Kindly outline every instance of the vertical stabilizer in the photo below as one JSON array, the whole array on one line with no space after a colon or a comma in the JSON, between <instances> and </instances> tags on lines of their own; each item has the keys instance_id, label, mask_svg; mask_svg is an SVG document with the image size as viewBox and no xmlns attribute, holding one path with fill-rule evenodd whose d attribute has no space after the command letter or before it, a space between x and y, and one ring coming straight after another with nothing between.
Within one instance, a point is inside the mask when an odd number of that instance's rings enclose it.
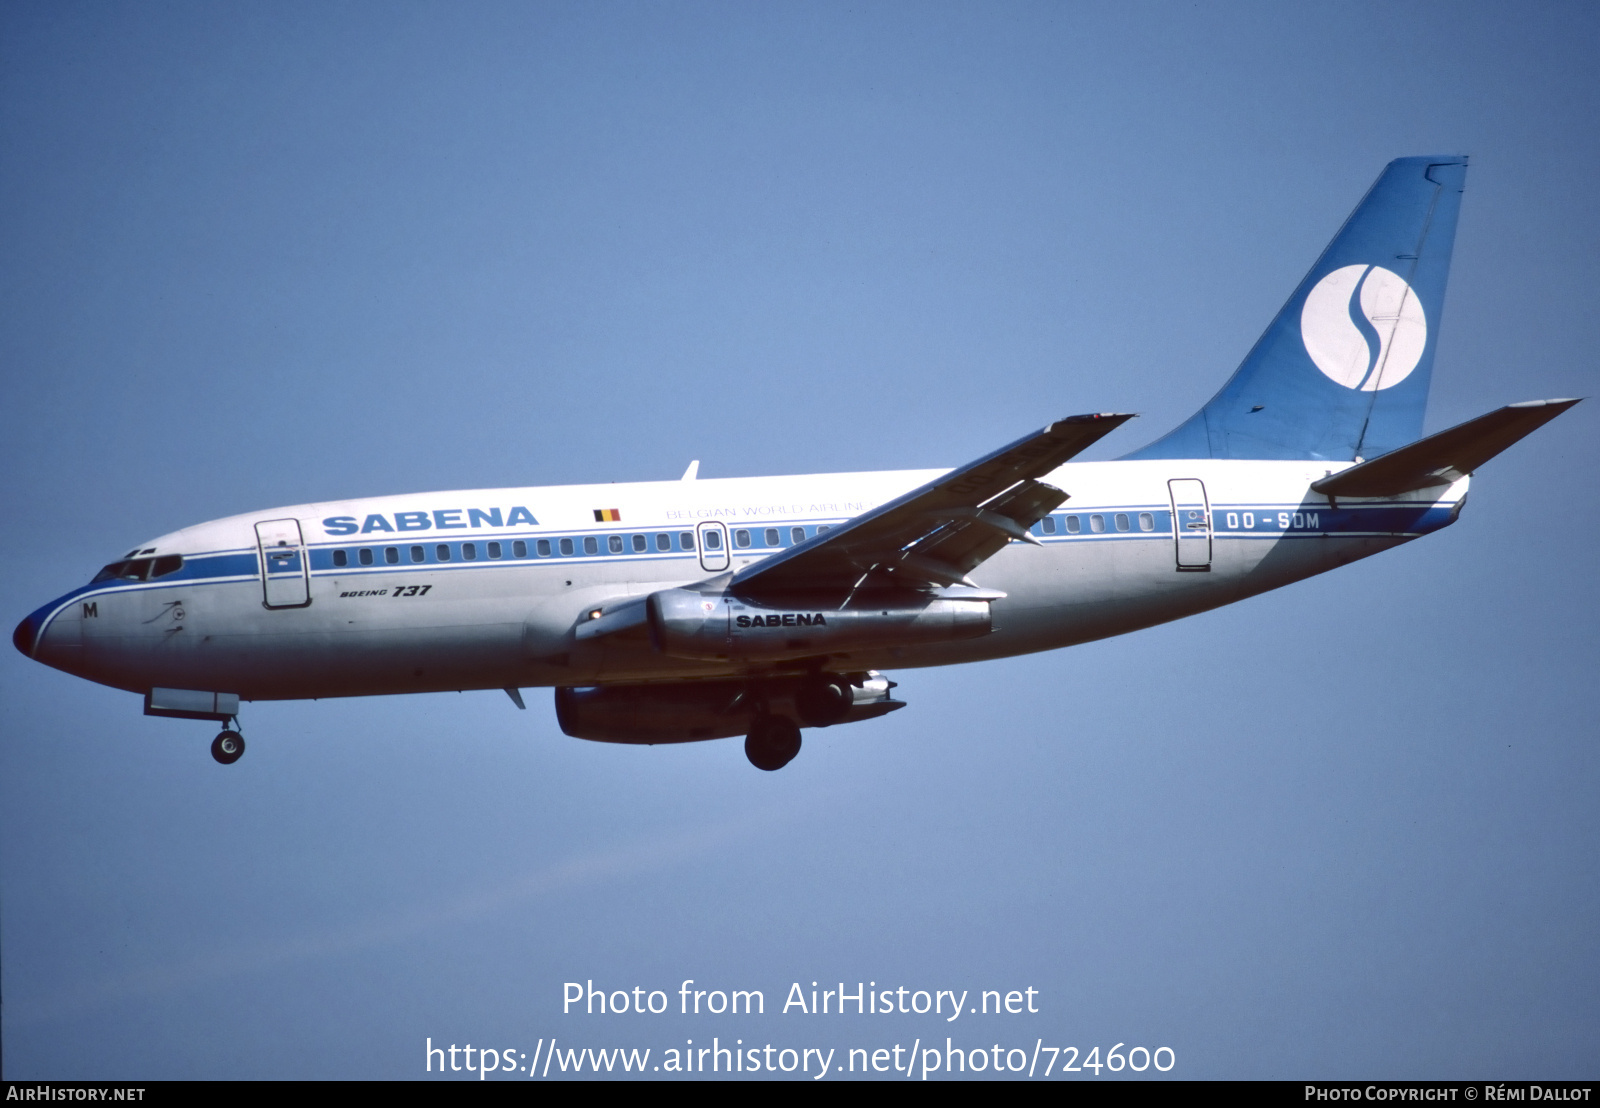
<instances>
[{"instance_id":1,"label":"vertical stabilizer","mask_svg":"<svg viewBox=\"0 0 1600 1108\"><path fill-rule=\"evenodd\" d=\"M1402 158L1390 163L1223 389L1206 406L1172 432L1127 458L1357 459L1374 457L1416 440L1421 434L1467 160L1464 156Z\"/></svg>"}]
</instances>

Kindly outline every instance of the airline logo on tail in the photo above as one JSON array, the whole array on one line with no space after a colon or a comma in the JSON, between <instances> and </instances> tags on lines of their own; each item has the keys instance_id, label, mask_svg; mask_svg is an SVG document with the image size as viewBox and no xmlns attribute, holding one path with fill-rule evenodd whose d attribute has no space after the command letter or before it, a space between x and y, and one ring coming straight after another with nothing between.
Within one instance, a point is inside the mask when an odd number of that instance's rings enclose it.
<instances>
[{"instance_id":1,"label":"airline logo on tail","mask_svg":"<svg viewBox=\"0 0 1600 1108\"><path fill-rule=\"evenodd\" d=\"M1308 295L1301 312L1301 333L1306 350L1319 371L1346 388L1372 392L1397 386L1415 369L1423 354L1427 338L1427 323L1421 302L1404 279L1382 266L1357 264L1338 268L1321 279Z\"/></svg>"}]
</instances>

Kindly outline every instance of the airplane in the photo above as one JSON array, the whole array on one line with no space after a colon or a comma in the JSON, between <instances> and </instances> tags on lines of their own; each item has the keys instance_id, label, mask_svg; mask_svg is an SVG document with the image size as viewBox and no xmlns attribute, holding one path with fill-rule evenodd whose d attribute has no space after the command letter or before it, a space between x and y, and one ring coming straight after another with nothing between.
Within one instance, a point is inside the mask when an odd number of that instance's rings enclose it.
<instances>
[{"instance_id":1,"label":"airplane","mask_svg":"<svg viewBox=\"0 0 1600 1108\"><path fill-rule=\"evenodd\" d=\"M241 701L501 689L522 709L522 688L552 687L561 730L576 738L639 745L739 737L751 764L776 771L800 752L802 728L858 723L904 708L883 671L990 659L1087 643L1215 608L1378 553L1454 523L1476 468L1578 402L1574 398L1516 403L1425 438L1421 433L1467 162L1466 157L1405 157L1389 164L1220 392L1174 431L1111 462L1072 459L1131 418L1126 412L1068 416L956 469L700 480L695 461L678 481L437 492L296 505L218 519L142 542L18 624L13 643L26 656L69 673L143 696L146 715L222 722L212 757L226 765L242 756Z\"/></svg>"}]
</instances>

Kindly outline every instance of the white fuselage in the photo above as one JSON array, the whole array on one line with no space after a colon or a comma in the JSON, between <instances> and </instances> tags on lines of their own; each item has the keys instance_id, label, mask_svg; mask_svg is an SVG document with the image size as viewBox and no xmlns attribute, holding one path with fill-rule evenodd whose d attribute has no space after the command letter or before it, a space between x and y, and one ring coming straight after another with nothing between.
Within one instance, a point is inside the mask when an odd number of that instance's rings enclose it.
<instances>
[{"instance_id":1,"label":"white fuselage","mask_svg":"<svg viewBox=\"0 0 1600 1108\"><path fill-rule=\"evenodd\" d=\"M594 607L735 571L938 477L939 471L884 472L446 492L302 505L230 517L162 536L135 550L146 558L181 555L182 568L150 580L106 579L74 591L33 614L35 658L69 672L133 692L162 687L233 692L250 701L466 689L588 685L728 676L757 671L747 664L666 658L643 636L579 640L574 627ZM1031 531L1043 548L1013 542L973 572L975 584L1007 594L993 603L993 630L985 636L938 644L875 648L835 660L842 669L863 670L948 664L1050 649L1103 638L1213 608L1362 558L1453 522L1468 482L1393 499L1330 502L1308 485L1350 463L1213 460L1068 463L1045 479L1071 497Z\"/></svg>"}]
</instances>

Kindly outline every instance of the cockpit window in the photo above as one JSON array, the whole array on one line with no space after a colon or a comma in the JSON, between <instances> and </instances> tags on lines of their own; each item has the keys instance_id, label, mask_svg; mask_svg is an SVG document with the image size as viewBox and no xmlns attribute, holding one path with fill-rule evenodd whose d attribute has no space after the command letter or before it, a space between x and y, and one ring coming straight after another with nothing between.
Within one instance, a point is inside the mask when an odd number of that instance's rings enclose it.
<instances>
[{"instance_id":1,"label":"cockpit window","mask_svg":"<svg viewBox=\"0 0 1600 1108\"><path fill-rule=\"evenodd\" d=\"M139 581L162 577L177 571L184 563L181 555L167 555L157 558L141 558L125 560L105 566L96 574L91 583L95 583L116 579Z\"/></svg>"}]
</instances>

